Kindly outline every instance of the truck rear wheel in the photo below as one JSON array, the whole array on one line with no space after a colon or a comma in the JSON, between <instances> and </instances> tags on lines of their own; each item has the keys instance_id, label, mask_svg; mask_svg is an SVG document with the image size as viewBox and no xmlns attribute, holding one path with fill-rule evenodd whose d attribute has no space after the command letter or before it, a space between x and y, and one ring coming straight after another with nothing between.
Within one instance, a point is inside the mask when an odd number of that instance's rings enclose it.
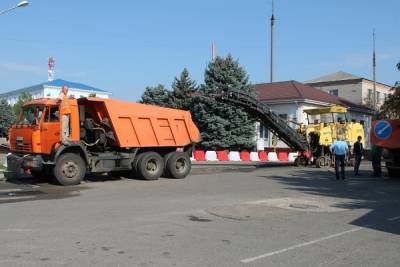
<instances>
[{"instance_id":1,"label":"truck rear wheel","mask_svg":"<svg viewBox=\"0 0 400 267\"><path fill-rule=\"evenodd\" d=\"M86 168L84 160L80 156L79 154L73 153L65 153L59 157L57 161L53 171L56 182L62 185L76 185L80 183L84 177L86 173Z\"/></svg>"},{"instance_id":2,"label":"truck rear wheel","mask_svg":"<svg viewBox=\"0 0 400 267\"><path fill-rule=\"evenodd\" d=\"M137 171L141 178L145 179L146 180L156 180L162 175L164 168L164 163L163 159L158 153L154 152L146 152L142 154L141 153L137 166Z\"/></svg>"},{"instance_id":3,"label":"truck rear wheel","mask_svg":"<svg viewBox=\"0 0 400 267\"><path fill-rule=\"evenodd\" d=\"M189 157L187 153L181 152L174 152L168 159L168 160L166 164L166 170L167 176L172 178L179 179L185 178L190 172L191 168L191 162Z\"/></svg>"}]
</instances>

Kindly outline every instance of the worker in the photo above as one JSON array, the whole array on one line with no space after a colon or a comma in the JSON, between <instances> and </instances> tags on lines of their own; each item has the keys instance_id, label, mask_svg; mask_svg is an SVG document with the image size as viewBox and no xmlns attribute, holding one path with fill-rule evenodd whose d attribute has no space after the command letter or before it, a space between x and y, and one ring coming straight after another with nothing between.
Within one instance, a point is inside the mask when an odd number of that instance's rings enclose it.
<instances>
[{"instance_id":1,"label":"worker","mask_svg":"<svg viewBox=\"0 0 400 267\"><path fill-rule=\"evenodd\" d=\"M340 162L341 173L341 177L343 181L345 178L345 160L349 150L347 143L343 141L344 139L343 135L338 135L336 141L330 146L330 150L333 155L334 153L335 161L335 168L336 180L339 180L339 164Z\"/></svg>"},{"instance_id":2,"label":"worker","mask_svg":"<svg viewBox=\"0 0 400 267\"><path fill-rule=\"evenodd\" d=\"M354 168L354 172L355 176L359 176L359 169L362 157L363 151L362 137L360 136L357 137L357 142L354 143L353 150L354 157L355 161Z\"/></svg>"},{"instance_id":3,"label":"worker","mask_svg":"<svg viewBox=\"0 0 400 267\"><path fill-rule=\"evenodd\" d=\"M64 85L60 91L58 98L58 99L62 100L63 98L67 96L68 92L68 87L65 86Z\"/></svg>"},{"instance_id":4,"label":"worker","mask_svg":"<svg viewBox=\"0 0 400 267\"><path fill-rule=\"evenodd\" d=\"M371 156L373 171L373 176L378 177L379 177L382 175L381 168L381 162L382 152L382 148L374 144L371 147Z\"/></svg>"}]
</instances>

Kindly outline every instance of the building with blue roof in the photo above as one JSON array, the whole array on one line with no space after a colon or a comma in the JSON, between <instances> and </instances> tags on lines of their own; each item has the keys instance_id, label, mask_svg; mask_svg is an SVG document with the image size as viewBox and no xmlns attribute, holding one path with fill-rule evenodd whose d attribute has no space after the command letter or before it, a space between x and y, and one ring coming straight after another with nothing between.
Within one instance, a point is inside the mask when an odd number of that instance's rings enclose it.
<instances>
[{"instance_id":1,"label":"building with blue roof","mask_svg":"<svg viewBox=\"0 0 400 267\"><path fill-rule=\"evenodd\" d=\"M10 105L14 105L18 100L19 95L24 92L31 94L34 99L41 98L58 98L61 88L64 86L68 87L68 95L77 98L88 97L89 95L104 98L108 98L111 94L110 92L100 89L84 84L76 82L67 81L62 79L54 79L56 80L49 81L35 85L23 88L0 94L0 99L6 99Z\"/></svg>"}]
</instances>

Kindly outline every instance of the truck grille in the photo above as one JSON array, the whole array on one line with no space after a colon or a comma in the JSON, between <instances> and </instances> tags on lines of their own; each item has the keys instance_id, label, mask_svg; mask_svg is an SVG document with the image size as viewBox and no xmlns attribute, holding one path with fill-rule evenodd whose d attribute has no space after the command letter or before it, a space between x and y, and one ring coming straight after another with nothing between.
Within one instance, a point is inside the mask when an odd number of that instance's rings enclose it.
<instances>
[{"instance_id":1,"label":"truck grille","mask_svg":"<svg viewBox=\"0 0 400 267\"><path fill-rule=\"evenodd\" d=\"M15 142L11 144L11 150L16 151L27 152L31 152L32 148L31 144L29 144L23 143L19 141L15 141Z\"/></svg>"}]
</instances>

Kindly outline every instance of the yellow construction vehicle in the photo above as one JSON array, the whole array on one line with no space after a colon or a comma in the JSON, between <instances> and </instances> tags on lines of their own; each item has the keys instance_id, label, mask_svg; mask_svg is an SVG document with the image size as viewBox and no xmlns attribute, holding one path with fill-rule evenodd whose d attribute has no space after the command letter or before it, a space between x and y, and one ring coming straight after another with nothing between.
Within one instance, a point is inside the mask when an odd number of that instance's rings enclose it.
<instances>
[{"instance_id":1,"label":"yellow construction vehicle","mask_svg":"<svg viewBox=\"0 0 400 267\"><path fill-rule=\"evenodd\" d=\"M351 152L353 144L357 141L357 137L361 136L364 141L364 128L362 124L354 121L348 121L346 114L347 112L347 108L339 105L328 107L304 110L307 116L308 125L301 124L297 131L306 137L311 149L314 160L317 167L328 167L332 164L331 155L329 148L332 143L340 136L347 142Z\"/></svg>"}]
</instances>

